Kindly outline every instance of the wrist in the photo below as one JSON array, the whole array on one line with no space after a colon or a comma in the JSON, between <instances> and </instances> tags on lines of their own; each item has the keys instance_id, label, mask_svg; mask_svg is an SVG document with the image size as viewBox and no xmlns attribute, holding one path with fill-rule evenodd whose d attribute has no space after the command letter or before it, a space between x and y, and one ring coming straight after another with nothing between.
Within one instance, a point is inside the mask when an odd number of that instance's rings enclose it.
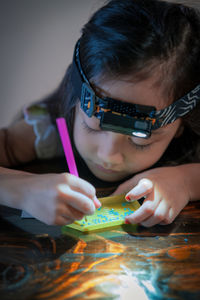
<instances>
[{"instance_id":1,"label":"wrist","mask_svg":"<svg viewBox=\"0 0 200 300\"><path fill-rule=\"evenodd\" d=\"M19 171L2 168L0 166L0 196L1 194L0 200L0 204L6 206L13 208L19 209L23 209L25 201L24 192L24 186L26 186L23 179L28 177L26 176L31 174Z\"/></svg>"},{"instance_id":2,"label":"wrist","mask_svg":"<svg viewBox=\"0 0 200 300\"><path fill-rule=\"evenodd\" d=\"M183 176L184 184L189 195L189 201L195 201L200 200L200 163L194 163L190 164L186 164L178 166L179 170L182 172Z\"/></svg>"}]
</instances>

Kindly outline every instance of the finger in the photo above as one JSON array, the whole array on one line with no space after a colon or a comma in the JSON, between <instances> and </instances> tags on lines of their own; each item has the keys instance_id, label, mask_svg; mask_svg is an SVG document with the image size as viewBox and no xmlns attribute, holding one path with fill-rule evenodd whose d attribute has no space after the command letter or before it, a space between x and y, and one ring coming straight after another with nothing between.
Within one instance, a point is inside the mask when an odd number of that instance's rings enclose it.
<instances>
[{"instance_id":1,"label":"finger","mask_svg":"<svg viewBox=\"0 0 200 300\"><path fill-rule=\"evenodd\" d=\"M63 203L63 204L58 207L56 211L56 215L58 215L66 217L73 219L80 220L84 217L84 214L78 210L74 208L71 206L67 205Z\"/></svg>"},{"instance_id":2,"label":"finger","mask_svg":"<svg viewBox=\"0 0 200 300\"><path fill-rule=\"evenodd\" d=\"M116 196L114 195L124 194L128 192L132 187L137 185L138 181L138 180L137 176L133 176L135 177L131 178L128 180L119 185L118 188L109 196Z\"/></svg>"},{"instance_id":3,"label":"finger","mask_svg":"<svg viewBox=\"0 0 200 300\"><path fill-rule=\"evenodd\" d=\"M167 217L161 222L160 221L159 225L167 225L172 223L178 214L179 213L175 213L174 209L171 207L169 210Z\"/></svg>"},{"instance_id":4,"label":"finger","mask_svg":"<svg viewBox=\"0 0 200 300\"><path fill-rule=\"evenodd\" d=\"M94 204L96 209L101 207L102 204L101 203L97 197L95 195L94 200Z\"/></svg>"},{"instance_id":5,"label":"finger","mask_svg":"<svg viewBox=\"0 0 200 300\"><path fill-rule=\"evenodd\" d=\"M57 225L62 226L70 224L74 222L74 220L70 218L63 216L59 215L61 216L57 216L53 225Z\"/></svg>"},{"instance_id":6,"label":"finger","mask_svg":"<svg viewBox=\"0 0 200 300\"><path fill-rule=\"evenodd\" d=\"M92 185L88 182L85 180L71 174L66 173L65 176L67 185L69 185L71 189L75 191L85 195L93 200L96 195L96 190L93 185Z\"/></svg>"},{"instance_id":7,"label":"finger","mask_svg":"<svg viewBox=\"0 0 200 300\"><path fill-rule=\"evenodd\" d=\"M140 208L138 209L132 214L125 218L125 223L129 223L136 224L141 223L147 219L148 218L152 216L160 201L158 197L157 196L154 200L153 196L153 192L151 196L151 193L148 198L144 201ZM152 197L151 199L149 198Z\"/></svg>"},{"instance_id":8,"label":"finger","mask_svg":"<svg viewBox=\"0 0 200 300\"><path fill-rule=\"evenodd\" d=\"M153 182L146 178L142 178L138 183L132 190L127 193L125 197L127 201L131 202L132 201L139 199L145 196L146 196L152 192L153 186Z\"/></svg>"},{"instance_id":9,"label":"finger","mask_svg":"<svg viewBox=\"0 0 200 300\"><path fill-rule=\"evenodd\" d=\"M126 182L124 183L119 185L116 190L109 195L111 197L116 195L125 194L128 192L133 185L131 183L130 185Z\"/></svg>"},{"instance_id":10,"label":"finger","mask_svg":"<svg viewBox=\"0 0 200 300\"><path fill-rule=\"evenodd\" d=\"M95 206L92 200L83 194L75 191L71 189L68 185L63 184L59 184L61 185L58 185L58 190L60 199L62 199L66 204L71 206L84 214L88 215L92 215L95 211Z\"/></svg>"},{"instance_id":11,"label":"finger","mask_svg":"<svg viewBox=\"0 0 200 300\"><path fill-rule=\"evenodd\" d=\"M167 203L165 201L161 201L155 210L152 216L148 218L142 222L140 224L145 227L151 227L165 220L167 215L168 215L169 211L169 207Z\"/></svg>"}]
</instances>

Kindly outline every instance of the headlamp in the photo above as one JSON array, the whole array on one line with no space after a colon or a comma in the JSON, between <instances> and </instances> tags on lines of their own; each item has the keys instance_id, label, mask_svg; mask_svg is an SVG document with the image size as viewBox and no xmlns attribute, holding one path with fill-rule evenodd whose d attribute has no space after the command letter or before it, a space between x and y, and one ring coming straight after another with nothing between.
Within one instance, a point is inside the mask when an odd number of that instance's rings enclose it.
<instances>
[{"instance_id":1,"label":"headlamp","mask_svg":"<svg viewBox=\"0 0 200 300\"><path fill-rule=\"evenodd\" d=\"M151 131L173 122L177 119L184 116L194 108L200 101L200 85L180 99L176 101L163 110L157 111L155 107L128 103L107 97L103 98L98 97L93 90L82 68L79 53L80 41L79 39L75 47L72 70L72 81L76 95L80 100L82 109L87 115L89 117L96 116L100 121L100 129L143 138L147 138L151 136Z\"/></svg>"}]
</instances>

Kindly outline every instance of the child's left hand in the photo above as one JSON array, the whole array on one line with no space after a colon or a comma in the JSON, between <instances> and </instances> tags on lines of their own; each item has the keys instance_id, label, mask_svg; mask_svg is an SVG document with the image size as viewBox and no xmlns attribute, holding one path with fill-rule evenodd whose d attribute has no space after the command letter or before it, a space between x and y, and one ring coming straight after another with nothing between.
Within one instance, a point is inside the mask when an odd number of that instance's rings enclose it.
<instances>
[{"instance_id":1,"label":"child's left hand","mask_svg":"<svg viewBox=\"0 0 200 300\"><path fill-rule=\"evenodd\" d=\"M138 223L146 227L150 227L157 224L164 225L170 224L187 204L190 199L188 190L185 178L186 174L177 166L175 167L162 167L149 170L136 175L132 178L120 185L114 193L115 194L120 194L129 191L126 195L127 201L133 201L145 197L145 200L139 209L125 219L125 223L130 223L134 224Z\"/></svg>"}]
</instances>

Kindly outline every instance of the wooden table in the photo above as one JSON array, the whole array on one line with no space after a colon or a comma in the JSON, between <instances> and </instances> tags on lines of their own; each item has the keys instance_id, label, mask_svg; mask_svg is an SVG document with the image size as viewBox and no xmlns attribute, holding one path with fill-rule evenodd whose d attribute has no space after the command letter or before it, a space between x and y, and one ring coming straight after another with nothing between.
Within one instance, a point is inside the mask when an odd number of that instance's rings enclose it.
<instances>
[{"instance_id":1,"label":"wooden table","mask_svg":"<svg viewBox=\"0 0 200 300\"><path fill-rule=\"evenodd\" d=\"M4 300L11 299L44 299L55 300L74 299L78 300L87 299L118 299L122 300L137 299L141 300L148 299L200 299L200 202L193 202L188 205L171 225L163 226L158 225L148 229L138 226L126 225L109 230L88 234L84 234L75 230L67 229L63 232L59 226L48 226L34 219L21 219L17 210L9 210L2 212L1 206L1 214L0 253L0 299Z\"/></svg>"}]
</instances>

